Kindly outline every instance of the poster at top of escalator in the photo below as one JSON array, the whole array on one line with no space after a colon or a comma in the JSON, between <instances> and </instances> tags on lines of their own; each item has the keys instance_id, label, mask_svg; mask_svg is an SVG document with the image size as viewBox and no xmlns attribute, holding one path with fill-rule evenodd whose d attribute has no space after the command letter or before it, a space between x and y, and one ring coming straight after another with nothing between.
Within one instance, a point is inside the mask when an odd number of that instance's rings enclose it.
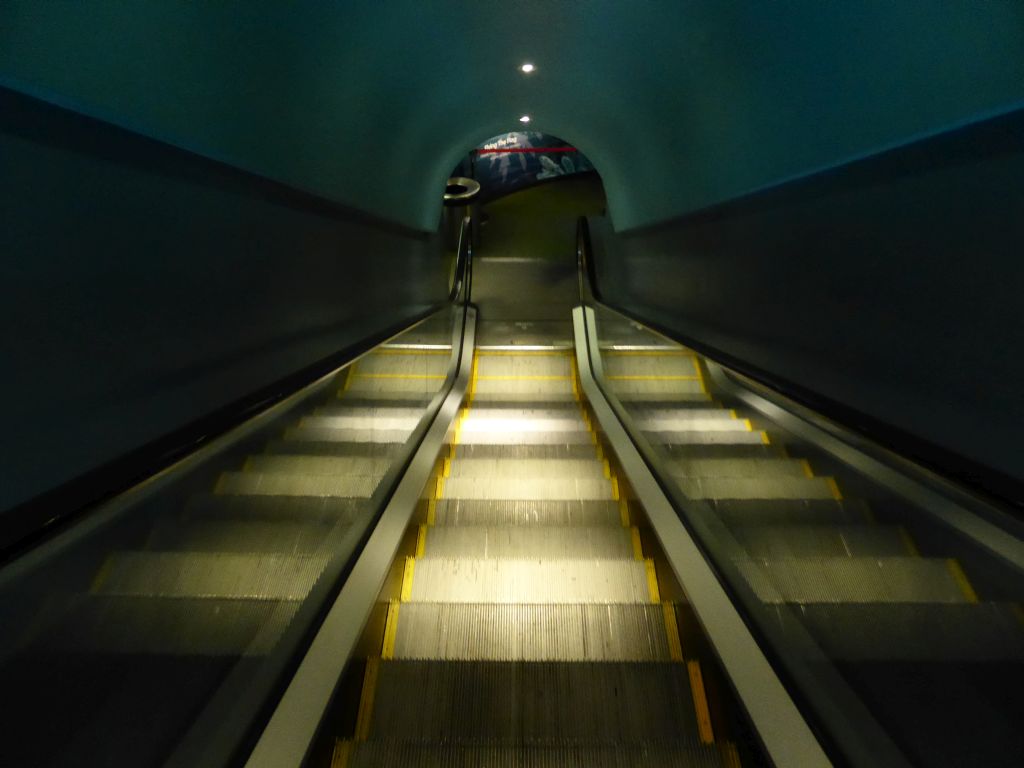
<instances>
[{"instance_id":1,"label":"poster at top of escalator","mask_svg":"<svg viewBox=\"0 0 1024 768\"><path fill-rule=\"evenodd\" d=\"M476 179L481 185L482 196L488 199L499 196L539 181L594 170L593 166L583 154L562 140L540 132L524 131L502 134L491 138L475 149L459 166L453 175L467 176Z\"/></svg>"}]
</instances>

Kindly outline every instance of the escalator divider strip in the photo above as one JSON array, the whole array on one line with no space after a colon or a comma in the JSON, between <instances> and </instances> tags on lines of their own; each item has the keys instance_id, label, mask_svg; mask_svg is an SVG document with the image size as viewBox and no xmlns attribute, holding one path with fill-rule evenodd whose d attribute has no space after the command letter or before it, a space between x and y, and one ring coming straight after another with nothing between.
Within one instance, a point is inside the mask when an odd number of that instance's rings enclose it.
<instances>
[{"instance_id":1,"label":"escalator divider strip","mask_svg":"<svg viewBox=\"0 0 1024 768\"><path fill-rule=\"evenodd\" d=\"M405 568L404 567L401 595L401 602L407 602L411 600L411 596L413 583L415 564L415 558L411 557L406 557Z\"/></svg>"},{"instance_id":2,"label":"escalator divider strip","mask_svg":"<svg viewBox=\"0 0 1024 768\"><path fill-rule=\"evenodd\" d=\"M380 660L376 657L371 657L367 660L357 717L355 732L355 741L365 741L369 738L379 664Z\"/></svg>"},{"instance_id":3,"label":"escalator divider strip","mask_svg":"<svg viewBox=\"0 0 1024 768\"><path fill-rule=\"evenodd\" d=\"M698 729L702 743L707 744L714 744L714 737L704 684L699 662L695 660L687 661L687 666L690 682L691 691L695 707Z\"/></svg>"},{"instance_id":4,"label":"escalator divider strip","mask_svg":"<svg viewBox=\"0 0 1024 768\"><path fill-rule=\"evenodd\" d=\"M397 632L397 624L400 605L400 601L394 600L389 601L382 648L381 655L381 659L393 659Z\"/></svg>"},{"instance_id":5,"label":"escalator divider strip","mask_svg":"<svg viewBox=\"0 0 1024 768\"><path fill-rule=\"evenodd\" d=\"M669 602L662 602L662 609L670 656L671 660L680 662L684 660L683 651L675 611L675 606Z\"/></svg>"}]
</instances>

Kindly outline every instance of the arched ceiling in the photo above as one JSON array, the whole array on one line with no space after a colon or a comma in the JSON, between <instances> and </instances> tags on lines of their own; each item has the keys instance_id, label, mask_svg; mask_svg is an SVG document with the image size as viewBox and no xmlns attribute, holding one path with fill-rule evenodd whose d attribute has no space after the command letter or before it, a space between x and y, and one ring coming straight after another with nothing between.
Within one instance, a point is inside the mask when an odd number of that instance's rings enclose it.
<instances>
[{"instance_id":1,"label":"arched ceiling","mask_svg":"<svg viewBox=\"0 0 1024 768\"><path fill-rule=\"evenodd\" d=\"M642 226L1012 107L1024 102L1024 4L1016 0L664 0L503 0L352 0L82 1L6 0L0 8L0 83L114 122L360 209L421 229L436 229L444 177L467 150L489 136L518 127L522 113L534 117L530 127L571 140L593 160L604 178L612 219L619 230ZM516 68L527 59L538 66L529 77Z\"/></svg>"}]
</instances>

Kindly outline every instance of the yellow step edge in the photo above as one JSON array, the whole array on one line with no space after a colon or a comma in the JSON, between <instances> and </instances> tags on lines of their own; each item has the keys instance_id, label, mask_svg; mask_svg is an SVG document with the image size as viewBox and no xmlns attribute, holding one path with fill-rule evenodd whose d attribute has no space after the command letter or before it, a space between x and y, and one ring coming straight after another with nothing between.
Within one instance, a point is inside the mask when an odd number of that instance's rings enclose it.
<instances>
[{"instance_id":1,"label":"yellow step edge","mask_svg":"<svg viewBox=\"0 0 1024 768\"><path fill-rule=\"evenodd\" d=\"M439 500L443 497L444 481L444 477L437 477L436 479L434 493L434 498Z\"/></svg>"},{"instance_id":2,"label":"yellow step edge","mask_svg":"<svg viewBox=\"0 0 1024 768\"><path fill-rule=\"evenodd\" d=\"M605 460L603 449L599 442L595 446L598 460Z\"/></svg>"},{"instance_id":3,"label":"yellow step edge","mask_svg":"<svg viewBox=\"0 0 1024 768\"><path fill-rule=\"evenodd\" d=\"M347 370L344 382L343 381L342 392L349 390L354 374L357 363L353 363Z\"/></svg>"},{"instance_id":4,"label":"yellow step edge","mask_svg":"<svg viewBox=\"0 0 1024 768\"><path fill-rule=\"evenodd\" d=\"M401 595L401 601L408 602L411 598L415 565L415 558L407 556L403 576Z\"/></svg>"},{"instance_id":5,"label":"yellow step edge","mask_svg":"<svg viewBox=\"0 0 1024 768\"><path fill-rule=\"evenodd\" d=\"M357 718L355 732L355 741L365 741L369 739L379 663L379 658L374 657L367 659Z\"/></svg>"},{"instance_id":6,"label":"yellow step edge","mask_svg":"<svg viewBox=\"0 0 1024 768\"><path fill-rule=\"evenodd\" d=\"M742 419L746 427L746 431L750 432L754 431L752 423L749 418L744 418L746 419Z\"/></svg>"},{"instance_id":7,"label":"yellow step edge","mask_svg":"<svg viewBox=\"0 0 1024 768\"><path fill-rule=\"evenodd\" d=\"M702 744L714 744L714 737L704 684L699 661L688 661L687 666L695 709L699 734Z\"/></svg>"},{"instance_id":8,"label":"yellow step edge","mask_svg":"<svg viewBox=\"0 0 1024 768\"><path fill-rule=\"evenodd\" d=\"M724 768L742 768L738 751L735 744L726 741L720 748L721 761Z\"/></svg>"},{"instance_id":9,"label":"yellow step edge","mask_svg":"<svg viewBox=\"0 0 1024 768\"><path fill-rule=\"evenodd\" d=\"M834 499L841 502L843 496L834 477L828 477L824 479Z\"/></svg>"},{"instance_id":10,"label":"yellow step edge","mask_svg":"<svg viewBox=\"0 0 1024 768\"><path fill-rule=\"evenodd\" d=\"M400 606L400 602L396 600L390 600L386 620L381 656L382 659L392 659L394 656L394 652L397 630L398 617Z\"/></svg>"},{"instance_id":11,"label":"yellow step edge","mask_svg":"<svg viewBox=\"0 0 1024 768\"><path fill-rule=\"evenodd\" d=\"M336 740L331 762L331 768L347 768L350 758L353 743L349 740Z\"/></svg>"},{"instance_id":12,"label":"yellow step edge","mask_svg":"<svg viewBox=\"0 0 1024 768\"><path fill-rule=\"evenodd\" d=\"M623 527L628 528L631 526L628 502L624 499L618 499L619 505L620 517Z\"/></svg>"},{"instance_id":13,"label":"yellow step edge","mask_svg":"<svg viewBox=\"0 0 1024 768\"><path fill-rule=\"evenodd\" d=\"M475 377L477 381L570 381L572 377L567 375L484 375Z\"/></svg>"},{"instance_id":14,"label":"yellow step edge","mask_svg":"<svg viewBox=\"0 0 1024 768\"><path fill-rule=\"evenodd\" d=\"M610 464L607 459L601 459L602 463L603 475L605 479L610 479L612 475L611 471Z\"/></svg>"},{"instance_id":15,"label":"yellow step edge","mask_svg":"<svg viewBox=\"0 0 1024 768\"><path fill-rule=\"evenodd\" d=\"M427 517L426 521L428 526L432 526L435 525L436 519L436 510L437 498L429 498L427 504Z\"/></svg>"},{"instance_id":16,"label":"yellow step edge","mask_svg":"<svg viewBox=\"0 0 1024 768\"><path fill-rule=\"evenodd\" d=\"M765 431L761 431L761 438L762 444L767 445L771 445L769 434Z\"/></svg>"},{"instance_id":17,"label":"yellow step edge","mask_svg":"<svg viewBox=\"0 0 1024 768\"><path fill-rule=\"evenodd\" d=\"M652 559L647 559L644 561L651 602L656 604L661 602L660 593L655 566Z\"/></svg>"},{"instance_id":18,"label":"yellow step edge","mask_svg":"<svg viewBox=\"0 0 1024 768\"><path fill-rule=\"evenodd\" d=\"M683 661L684 659L680 636L675 611L675 606L669 602L663 602L662 607L665 627L670 657L672 661Z\"/></svg>"},{"instance_id":19,"label":"yellow step edge","mask_svg":"<svg viewBox=\"0 0 1024 768\"><path fill-rule=\"evenodd\" d=\"M702 393L709 394L707 388L703 373L699 361L696 356L693 356L693 362L697 378Z\"/></svg>"},{"instance_id":20,"label":"yellow step edge","mask_svg":"<svg viewBox=\"0 0 1024 768\"><path fill-rule=\"evenodd\" d=\"M639 530L636 526L632 526L630 530L631 534L631 540L635 559L643 562L644 558L642 547L642 543Z\"/></svg>"},{"instance_id":21,"label":"yellow step edge","mask_svg":"<svg viewBox=\"0 0 1024 768\"><path fill-rule=\"evenodd\" d=\"M475 354L484 357L517 356L545 356L572 357L572 351L567 349L543 350L496 350L478 349Z\"/></svg>"},{"instance_id":22,"label":"yellow step edge","mask_svg":"<svg viewBox=\"0 0 1024 768\"><path fill-rule=\"evenodd\" d=\"M900 536L908 553L912 556L920 556L920 552L909 532L906 528L899 526L899 532Z\"/></svg>"},{"instance_id":23,"label":"yellow step edge","mask_svg":"<svg viewBox=\"0 0 1024 768\"><path fill-rule=\"evenodd\" d=\"M807 459L801 459L800 462L802 468L805 476L808 478L814 478L815 476L812 467Z\"/></svg>"},{"instance_id":24,"label":"yellow step edge","mask_svg":"<svg viewBox=\"0 0 1024 768\"><path fill-rule=\"evenodd\" d=\"M691 375L610 375L605 378L609 380L630 381L700 381L700 377Z\"/></svg>"},{"instance_id":25,"label":"yellow step edge","mask_svg":"<svg viewBox=\"0 0 1024 768\"><path fill-rule=\"evenodd\" d=\"M946 560L947 567L956 582L969 603L978 603L979 599L973 587L967 577L961 565L957 559L951 558Z\"/></svg>"},{"instance_id":26,"label":"yellow step edge","mask_svg":"<svg viewBox=\"0 0 1024 768\"><path fill-rule=\"evenodd\" d=\"M417 535L416 552L415 557L420 558L424 557L427 531L427 525L420 525Z\"/></svg>"},{"instance_id":27,"label":"yellow step edge","mask_svg":"<svg viewBox=\"0 0 1024 768\"><path fill-rule=\"evenodd\" d=\"M442 466L442 477L449 478L451 474L451 465L452 463L450 458L444 458Z\"/></svg>"},{"instance_id":28,"label":"yellow step edge","mask_svg":"<svg viewBox=\"0 0 1024 768\"><path fill-rule=\"evenodd\" d=\"M620 495L618 481L616 476L612 475L610 478L612 498L614 500L620 500Z\"/></svg>"}]
</instances>

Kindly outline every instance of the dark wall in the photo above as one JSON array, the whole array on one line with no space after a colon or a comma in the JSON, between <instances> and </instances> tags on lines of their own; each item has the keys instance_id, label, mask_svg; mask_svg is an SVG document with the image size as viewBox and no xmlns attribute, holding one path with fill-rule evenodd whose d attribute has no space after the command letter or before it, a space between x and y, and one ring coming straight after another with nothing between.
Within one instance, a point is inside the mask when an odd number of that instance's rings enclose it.
<instances>
[{"instance_id":1,"label":"dark wall","mask_svg":"<svg viewBox=\"0 0 1024 768\"><path fill-rule=\"evenodd\" d=\"M888 425L946 456L953 472L975 462L993 471L982 483L1024 482L1024 111L1018 111L651 228L615 236L601 224L593 234L599 285L609 303L717 350L777 380L840 405L850 417L872 427Z\"/></svg>"},{"instance_id":2,"label":"dark wall","mask_svg":"<svg viewBox=\"0 0 1024 768\"><path fill-rule=\"evenodd\" d=\"M169 146L5 90L0 90L0 322L2 326L0 401L5 412L0 433L0 510L8 509L386 328L423 312L444 297L446 280L436 236L383 223Z\"/></svg>"}]
</instances>

